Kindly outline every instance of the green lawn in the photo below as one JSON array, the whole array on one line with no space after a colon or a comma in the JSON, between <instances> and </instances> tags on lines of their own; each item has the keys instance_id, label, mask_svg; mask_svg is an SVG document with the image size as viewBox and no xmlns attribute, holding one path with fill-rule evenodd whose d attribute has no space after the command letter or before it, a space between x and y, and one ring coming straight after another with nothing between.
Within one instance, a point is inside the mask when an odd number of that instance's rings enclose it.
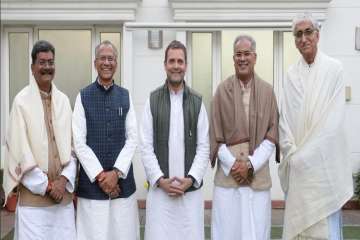
<instances>
[{"instance_id":1,"label":"green lawn","mask_svg":"<svg viewBox=\"0 0 360 240\"><path fill-rule=\"evenodd\" d=\"M358 239L360 240L360 226L344 226L343 229L344 239ZM271 238L274 239L281 239L281 237L282 227L272 227L271 234ZM205 227L205 235L206 239L210 239L210 227ZM13 238L13 231L6 236L1 240L12 240ZM141 230L141 239L144 239L144 227L142 226L140 230Z\"/></svg>"}]
</instances>

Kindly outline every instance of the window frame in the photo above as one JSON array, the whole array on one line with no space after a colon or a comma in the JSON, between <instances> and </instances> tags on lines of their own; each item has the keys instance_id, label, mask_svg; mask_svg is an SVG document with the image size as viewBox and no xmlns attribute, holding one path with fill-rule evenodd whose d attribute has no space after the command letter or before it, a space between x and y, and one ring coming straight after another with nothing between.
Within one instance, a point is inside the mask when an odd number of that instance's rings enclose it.
<instances>
[{"instance_id":1,"label":"window frame","mask_svg":"<svg viewBox=\"0 0 360 240\"><path fill-rule=\"evenodd\" d=\"M273 79L274 79L273 83L274 91L278 101L281 98L280 93L281 86L286 73L286 69L283 69L283 65L284 61L283 56L283 50L284 44L283 37L283 33L291 31L291 29L289 28L280 29L276 28L267 28L267 30L273 30ZM192 52L192 33L212 33L212 39L213 47L212 45L213 67L213 79L212 90L214 94L218 85L224 79L221 79L221 31L219 30L211 31L203 29L205 30L193 30L187 31L187 44L188 56L191 56ZM192 75L191 68L188 68L186 76L187 81L191 87L192 84ZM253 30L258 28L242 28L240 27L235 30ZM191 57L188 61L191 66Z\"/></svg>"},{"instance_id":2,"label":"window frame","mask_svg":"<svg viewBox=\"0 0 360 240\"><path fill-rule=\"evenodd\" d=\"M95 46L100 43L100 32L109 32L120 33L122 51L124 48L124 37L123 26L115 25L109 25L105 26L99 25L84 25L70 26L64 25L60 26L56 25L39 25L31 27L25 27L10 25L12 26L5 26L1 25L1 32L3 33L1 37L1 53L1 64L2 68L1 75L0 91L1 95L0 100L1 105L0 105L2 113L0 119L1 123L0 128L1 160L0 165L0 169L2 169L4 165L6 141L6 132L9 120L10 108L10 104L9 95L10 91L9 54L9 33L29 33L29 38L28 42L29 46L29 63L31 63L31 52L33 44L39 39L39 30L91 30L91 55L93 60L95 56ZM121 54L121 63L118 67L120 68L120 81L123 86L124 74L122 70L124 66L124 56ZM96 80L97 74L96 70L93 64L91 64L91 76L92 82ZM29 65L29 81L32 77L31 69Z\"/></svg>"}]
</instances>

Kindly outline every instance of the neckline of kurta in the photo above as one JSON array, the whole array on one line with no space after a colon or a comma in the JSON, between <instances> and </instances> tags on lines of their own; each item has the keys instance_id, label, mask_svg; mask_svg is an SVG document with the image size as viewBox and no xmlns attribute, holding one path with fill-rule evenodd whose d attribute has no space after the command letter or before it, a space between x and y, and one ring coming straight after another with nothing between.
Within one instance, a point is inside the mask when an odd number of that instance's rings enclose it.
<instances>
[{"instance_id":1,"label":"neckline of kurta","mask_svg":"<svg viewBox=\"0 0 360 240\"><path fill-rule=\"evenodd\" d=\"M103 87L105 91L109 90L114 84L114 83L113 79L110 85L103 85L100 81L99 77L98 76L96 80L99 85L99 86Z\"/></svg>"}]
</instances>

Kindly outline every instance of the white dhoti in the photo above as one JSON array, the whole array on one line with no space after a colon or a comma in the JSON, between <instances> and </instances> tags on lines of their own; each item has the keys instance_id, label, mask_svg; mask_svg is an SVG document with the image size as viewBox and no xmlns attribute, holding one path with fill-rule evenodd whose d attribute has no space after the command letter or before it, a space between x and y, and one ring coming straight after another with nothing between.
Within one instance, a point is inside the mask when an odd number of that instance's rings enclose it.
<instances>
[{"instance_id":1,"label":"white dhoti","mask_svg":"<svg viewBox=\"0 0 360 240\"><path fill-rule=\"evenodd\" d=\"M140 240L139 227L138 208L135 194L134 194L127 198L120 198L112 200L93 200L81 198L78 198L76 223L77 227L77 240Z\"/></svg>"},{"instance_id":2,"label":"white dhoti","mask_svg":"<svg viewBox=\"0 0 360 240\"><path fill-rule=\"evenodd\" d=\"M74 207L72 202L66 205L56 205L48 207L33 207L23 206L17 205L15 216L15 227L14 240L65 240L76 240L75 218Z\"/></svg>"},{"instance_id":3,"label":"white dhoti","mask_svg":"<svg viewBox=\"0 0 360 240\"><path fill-rule=\"evenodd\" d=\"M151 188L147 197L147 205L145 233L145 240L164 240L168 239L175 240L200 240L204 239L204 205L202 191L198 190L186 193L181 197L169 197L161 188Z\"/></svg>"},{"instance_id":4,"label":"white dhoti","mask_svg":"<svg viewBox=\"0 0 360 240\"><path fill-rule=\"evenodd\" d=\"M213 199L212 222L212 240L266 240L270 239L271 219L271 204L270 191L253 191L250 187L228 188L219 187L215 186L214 190Z\"/></svg>"}]
</instances>

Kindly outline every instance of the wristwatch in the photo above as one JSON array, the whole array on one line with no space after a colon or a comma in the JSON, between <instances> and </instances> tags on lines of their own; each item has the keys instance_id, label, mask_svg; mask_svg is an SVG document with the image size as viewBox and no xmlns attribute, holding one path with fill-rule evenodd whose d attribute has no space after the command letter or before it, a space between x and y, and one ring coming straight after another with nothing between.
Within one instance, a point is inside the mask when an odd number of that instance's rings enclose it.
<instances>
[{"instance_id":1,"label":"wristwatch","mask_svg":"<svg viewBox=\"0 0 360 240\"><path fill-rule=\"evenodd\" d=\"M119 179L122 175L121 171L116 168L113 168L113 169L117 175L117 176Z\"/></svg>"},{"instance_id":2,"label":"wristwatch","mask_svg":"<svg viewBox=\"0 0 360 240\"><path fill-rule=\"evenodd\" d=\"M251 182L253 180L254 176L254 169L252 164L250 160L248 159L246 162L246 164L248 168L248 177L247 179Z\"/></svg>"},{"instance_id":3,"label":"wristwatch","mask_svg":"<svg viewBox=\"0 0 360 240\"><path fill-rule=\"evenodd\" d=\"M253 167L251 161L248 159L246 162L246 164L248 168L249 169L253 169Z\"/></svg>"},{"instance_id":4,"label":"wristwatch","mask_svg":"<svg viewBox=\"0 0 360 240\"><path fill-rule=\"evenodd\" d=\"M195 183L196 179L191 175L188 175L186 176L192 180L192 185Z\"/></svg>"}]
</instances>

